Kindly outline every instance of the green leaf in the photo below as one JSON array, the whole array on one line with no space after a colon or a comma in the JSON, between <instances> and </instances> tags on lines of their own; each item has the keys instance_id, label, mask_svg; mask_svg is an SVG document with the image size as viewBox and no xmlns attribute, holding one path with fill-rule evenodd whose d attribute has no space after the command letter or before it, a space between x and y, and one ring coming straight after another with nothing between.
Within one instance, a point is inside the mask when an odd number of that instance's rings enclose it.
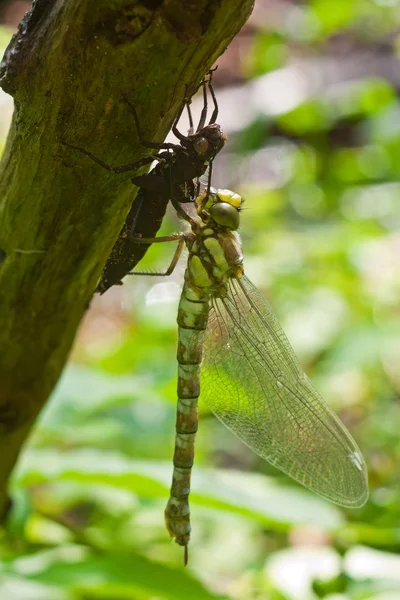
<instances>
[{"instance_id":1,"label":"green leaf","mask_svg":"<svg viewBox=\"0 0 400 600\"><path fill-rule=\"evenodd\" d=\"M312 524L324 529L333 529L339 527L344 521L338 508L299 487L280 485L276 479L257 474L199 468L195 466L193 475L191 501L195 504L220 509L239 514L276 528L285 530L291 525ZM41 483L68 480L85 484L108 485L129 490L144 497L153 498L168 497L172 473L172 464L130 460L119 454L115 453L90 450L78 450L65 454L41 450L31 450L20 464L15 480L20 485L33 485Z\"/></svg>"},{"instance_id":2,"label":"green leaf","mask_svg":"<svg viewBox=\"0 0 400 600\"><path fill-rule=\"evenodd\" d=\"M210 592L186 570L159 564L133 554L118 554L101 556L88 554L79 560L60 560L55 553L53 559L49 553L42 553L43 561L40 560L41 554L37 553L35 557L28 558L14 562L14 569L17 574L23 574L26 579L48 585L71 589L77 592L94 592L98 597L121 600L123 598L131 599L137 595L147 598L156 596L166 600L222 600L222 596L215 595Z\"/></svg>"}]
</instances>

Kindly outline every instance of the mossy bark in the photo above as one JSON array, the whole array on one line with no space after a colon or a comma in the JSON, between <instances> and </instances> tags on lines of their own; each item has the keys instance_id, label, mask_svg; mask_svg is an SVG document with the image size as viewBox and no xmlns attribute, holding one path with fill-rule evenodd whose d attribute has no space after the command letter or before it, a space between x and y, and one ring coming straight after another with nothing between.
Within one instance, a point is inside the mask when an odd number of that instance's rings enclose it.
<instances>
[{"instance_id":1,"label":"mossy bark","mask_svg":"<svg viewBox=\"0 0 400 600\"><path fill-rule=\"evenodd\" d=\"M13 120L0 168L0 513L5 514L8 505L6 490L7 480L32 425L57 381L65 363L79 323L88 306L105 262L117 237L133 199L133 189L129 173L118 175L108 173L82 155L62 145L61 140L87 148L111 165L138 160L144 153L138 142L132 115L120 96L125 95L136 105L146 139L163 140L185 95L185 86L192 90L243 25L251 12L253 0L202 0L195 2L180 0L95 0L37 0L21 24L6 52L0 70L0 86L14 97L15 108Z\"/></svg>"}]
</instances>

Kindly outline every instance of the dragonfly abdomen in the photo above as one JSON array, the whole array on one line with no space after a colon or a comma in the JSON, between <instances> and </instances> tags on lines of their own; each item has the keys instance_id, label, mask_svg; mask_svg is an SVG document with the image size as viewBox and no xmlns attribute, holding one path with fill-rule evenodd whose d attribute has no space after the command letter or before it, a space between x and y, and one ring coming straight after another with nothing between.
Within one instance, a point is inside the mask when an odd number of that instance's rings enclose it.
<instances>
[{"instance_id":1,"label":"dragonfly abdomen","mask_svg":"<svg viewBox=\"0 0 400 600\"><path fill-rule=\"evenodd\" d=\"M179 332L177 357L178 361L178 398L175 447L173 463L174 469L170 497L165 512L165 517L168 530L171 536L178 544L187 548L190 538L190 511L188 499L190 491L191 470L194 458L195 438L198 425L198 399L200 391L200 364L202 356L203 333L207 326L209 310L209 300L208 295L190 284L186 276L187 283L184 285L179 306L178 317Z\"/></svg>"}]
</instances>

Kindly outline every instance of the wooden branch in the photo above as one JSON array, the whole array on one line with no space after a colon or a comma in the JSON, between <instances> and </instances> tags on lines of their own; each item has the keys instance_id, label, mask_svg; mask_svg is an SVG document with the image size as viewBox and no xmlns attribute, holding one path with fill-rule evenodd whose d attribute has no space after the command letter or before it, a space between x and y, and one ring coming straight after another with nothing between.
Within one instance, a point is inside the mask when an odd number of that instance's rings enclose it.
<instances>
[{"instance_id":1,"label":"wooden branch","mask_svg":"<svg viewBox=\"0 0 400 600\"><path fill-rule=\"evenodd\" d=\"M15 99L15 113L0 168L0 360L0 514L7 511L6 483L21 447L36 417L53 388L65 363L81 318L88 306L100 274L133 200L133 187L128 173L118 175L107 172L84 156L62 145L61 140L84 147L112 165L138 160L144 153L138 142L132 115L120 96L124 93L137 108L146 139L163 140L185 95L185 85L193 89L245 22L252 10L252 0L169 0L133 2L129 0L36 0L7 49L0 71L0 85Z\"/></svg>"}]
</instances>

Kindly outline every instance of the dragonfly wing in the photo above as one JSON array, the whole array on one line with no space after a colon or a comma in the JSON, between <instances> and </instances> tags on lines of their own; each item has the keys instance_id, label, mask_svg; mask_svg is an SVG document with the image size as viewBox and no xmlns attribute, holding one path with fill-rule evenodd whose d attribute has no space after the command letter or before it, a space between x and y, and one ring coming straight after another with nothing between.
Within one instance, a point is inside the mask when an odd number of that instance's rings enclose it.
<instances>
[{"instance_id":1,"label":"dragonfly wing","mask_svg":"<svg viewBox=\"0 0 400 600\"><path fill-rule=\"evenodd\" d=\"M220 420L256 453L312 491L340 505L352 507L363 506L368 496L367 470L361 453L348 431L314 388L302 369L280 325L266 300L247 278L231 280L227 297L213 298L208 327L205 333L201 380L201 396Z\"/></svg>"}]
</instances>

